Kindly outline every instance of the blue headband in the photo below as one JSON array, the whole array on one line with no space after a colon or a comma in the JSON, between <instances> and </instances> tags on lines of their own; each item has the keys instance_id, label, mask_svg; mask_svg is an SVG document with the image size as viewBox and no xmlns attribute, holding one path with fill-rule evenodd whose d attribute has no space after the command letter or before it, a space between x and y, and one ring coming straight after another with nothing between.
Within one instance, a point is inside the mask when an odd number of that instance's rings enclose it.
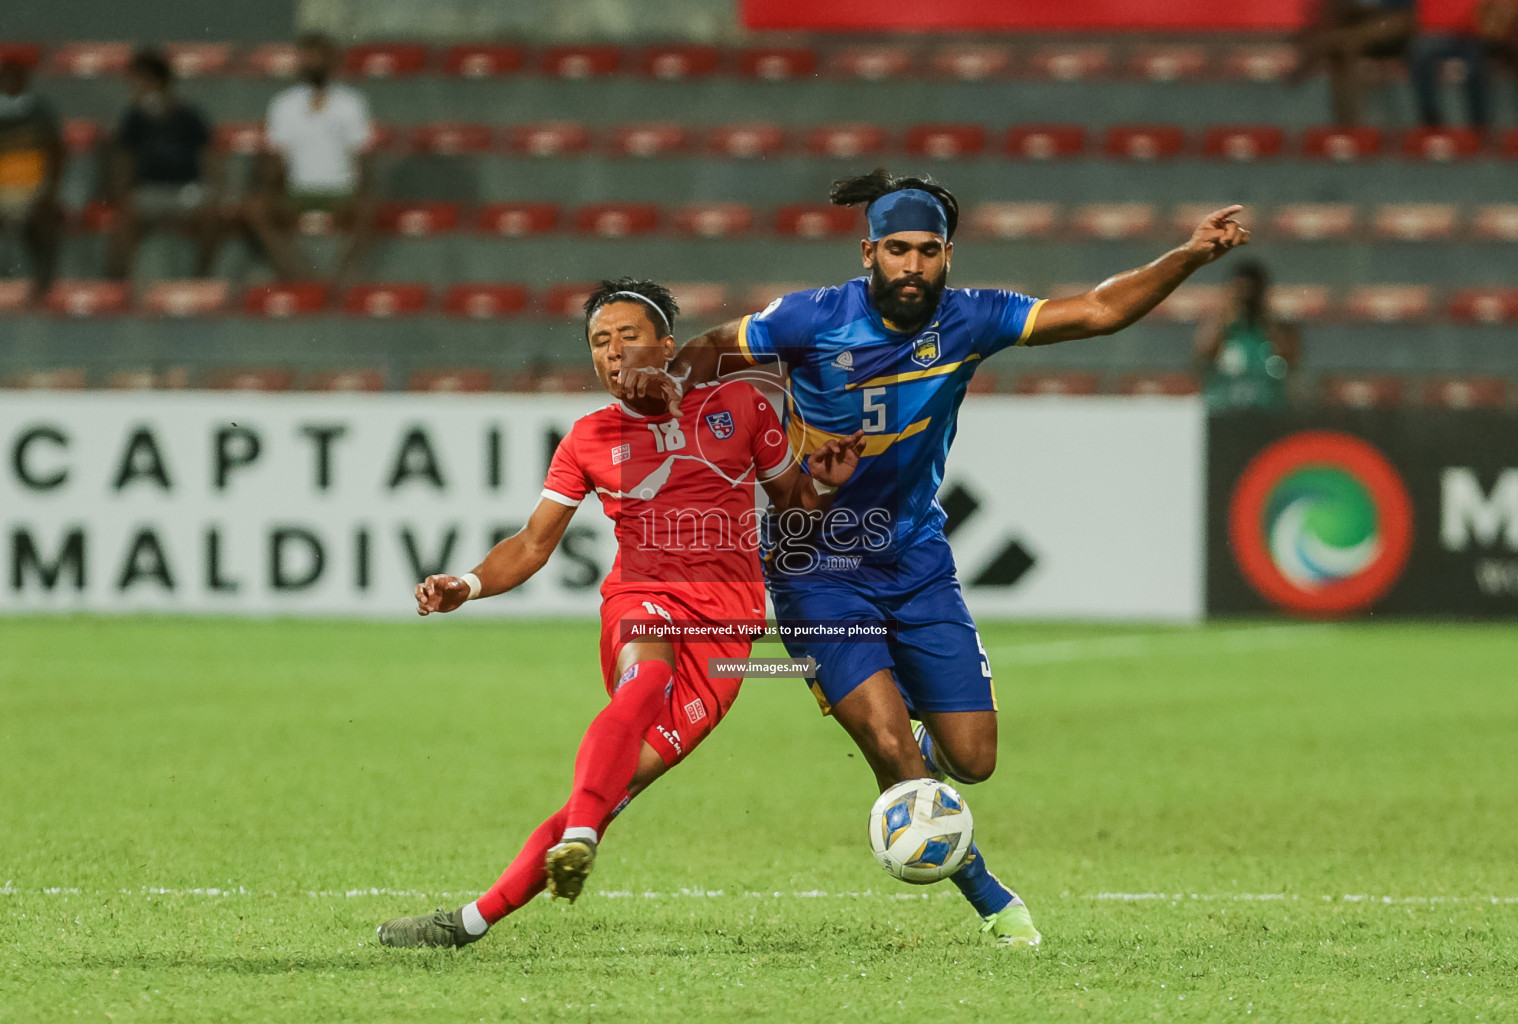
<instances>
[{"instance_id":1,"label":"blue headband","mask_svg":"<svg viewBox=\"0 0 1518 1024\"><path fill-rule=\"evenodd\" d=\"M867 212L870 241L877 241L891 234L909 231L926 231L947 239L948 229L947 211L941 202L930 193L917 189L905 189L885 195L871 203Z\"/></svg>"}]
</instances>

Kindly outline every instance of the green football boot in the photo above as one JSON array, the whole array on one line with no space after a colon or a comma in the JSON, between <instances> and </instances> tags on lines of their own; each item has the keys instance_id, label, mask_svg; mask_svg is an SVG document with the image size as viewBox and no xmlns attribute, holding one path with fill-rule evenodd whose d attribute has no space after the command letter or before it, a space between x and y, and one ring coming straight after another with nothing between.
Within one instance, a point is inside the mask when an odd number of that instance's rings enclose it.
<instances>
[{"instance_id":1,"label":"green football boot","mask_svg":"<svg viewBox=\"0 0 1518 1024\"><path fill-rule=\"evenodd\" d=\"M1035 948L1040 945L1042 936L1031 921L1031 916L1026 906L1021 904L1009 906L1002 911L985 919L980 931L994 935L997 943L1017 948Z\"/></svg>"},{"instance_id":2,"label":"green football boot","mask_svg":"<svg viewBox=\"0 0 1518 1024\"><path fill-rule=\"evenodd\" d=\"M554 845L546 854L547 888L553 899L563 898L573 903L581 893L586 879L592 870L596 853L596 843L585 839L574 839Z\"/></svg>"},{"instance_id":3,"label":"green football boot","mask_svg":"<svg viewBox=\"0 0 1518 1024\"><path fill-rule=\"evenodd\" d=\"M440 907L433 914L398 918L387 922L378 927L377 931L380 943L385 946L396 947L433 947L460 948L478 940L484 935L472 935L468 933L462 921L460 910L447 911Z\"/></svg>"}]
</instances>

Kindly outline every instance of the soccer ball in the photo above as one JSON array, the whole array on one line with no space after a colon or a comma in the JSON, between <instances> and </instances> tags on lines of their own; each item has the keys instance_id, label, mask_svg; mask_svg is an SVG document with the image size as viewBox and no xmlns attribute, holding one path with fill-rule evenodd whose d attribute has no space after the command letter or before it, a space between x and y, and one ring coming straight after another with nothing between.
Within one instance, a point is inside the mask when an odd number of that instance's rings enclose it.
<instances>
[{"instance_id":1,"label":"soccer ball","mask_svg":"<svg viewBox=\"0 0 1518 1024\"><path fill-rule=\"evenodd\" d=\"M962 866L973 841L973 821L969 807L960 794L947 784L927 777L901 782L886 790L872 806L869 818L869 838L876 860L893 876L913 884L930 884L950 876Z\"/></svg>"}]
</instances>

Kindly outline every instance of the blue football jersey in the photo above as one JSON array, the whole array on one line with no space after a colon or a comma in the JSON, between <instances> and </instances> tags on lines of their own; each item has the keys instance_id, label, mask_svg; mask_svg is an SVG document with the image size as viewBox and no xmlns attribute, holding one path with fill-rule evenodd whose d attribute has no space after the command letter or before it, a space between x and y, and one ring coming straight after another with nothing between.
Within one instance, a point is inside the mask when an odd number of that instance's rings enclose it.
<instances>
[{"instance_id":1,"label":"blue football jersey","mask_svg":"<svg viewBox=\"0 0 1518 1024\"><path fill-rule=\"evenodd\" d=\"M894 561L891 547L909 545L940 533L946 517L936 498L955 433L958 408L981 361L1001 349L1027 341L1043 301L1005 290L945 288L933 317L914 334L894 330L870 301L866 277L837 286L790 293L740 321L738 345L752 365L782 361L789 367L788 399L783 414L793 450L805 456L826 441L864 429L866 445L857 471L836 495L824 542L827 550L863 556L867 562Z\"/></svg>"}]
</instances>

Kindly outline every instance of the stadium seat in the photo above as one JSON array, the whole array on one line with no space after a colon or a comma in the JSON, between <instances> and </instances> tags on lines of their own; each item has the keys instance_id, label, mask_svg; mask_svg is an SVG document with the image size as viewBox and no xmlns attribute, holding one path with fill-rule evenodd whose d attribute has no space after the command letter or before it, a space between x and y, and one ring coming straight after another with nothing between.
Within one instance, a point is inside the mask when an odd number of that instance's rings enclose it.
<instances>
[{"instance_id":1,"label":"stadium seat","mask_svg":"<svg viewBox=\"0 0 1518 1024\"><path fill-rule=\"evenodd\" d=\"M1100 44L1061 44L1046 46L1040 49L1032 56L1031 67L1036 74L1061 81L1073 81L1104 76L1112 65L1112 53L1108 46Z\"/></svg>"},{"instance_id":2,"label":"stadium seat","mask_svg":"<svg viewBox=\"0 0 1518 1024\"><path fill-rule=\"evenodd\" d=\"M588 129L584 125L574 122L561 121L511 127L508 132L509 147L512 151L525 155L546 158L582 153L589 149L590 137Z\"/></svg>"},{"instance_id":3,"label":"stadium seat","mask_svg":"<svg viewBox=\"0 0 1518 1024\"><path fill-rule=\"evenodd\" d=\"M213 131L213 145L218 151L243 155L251 155L263 150L266 142L263 123L255 121L232 121L217 124Z\"/></svg>"},{"instance_id":4,"label":"stadium seat","mask_svg":"<svg viewBox=\"0 0 1518 1024\"><path fill-rule=\"evenodd\" d=\"M490 125L453 122L440 122L420 126L411 133L410 144L412 149L418 152L444 156L489 153L494 147L496 136L495 130Z\"/></svg>"},{"instance_id":5,"label":"stadium seat","mask_svg":"<svg viewBox=\"0 0 1518 1024\"><path fill-rule=\"evenodd\" d=\"M685 149L689 141L685 127L677 123L661 123L628 125L617 128L612 132L609 149L611 155L625 157L657 157L675 154Z\"/></svg>"},{"instance_id":6,"label":"stadium seat","mask_svg":"<svg viewBox=\"0 0 1518 1024\"><path fill-rule=\"evenodd\" d=\"M1474 235L1478 238L1489 240L1518 241L1518 204L1491 204L1478 207L1474 213L1472 220Z\"/></svg>"},{"instance_id":7,"label":"stadium seat","mask_svg":"<svg viewBox=\"0 0 1518 1024\"><path fill-rule=\"evenodd\" d=\"M1298 203L1278 207L1270 223L1273 229L1284 237L1300 240L1312 241L1348 237L1356 227L1356 208L1350 203Z\"/></svg>"},{"instance_id":8,"label":"stadium seat","mask_svg":"<svg viewBox=\"0 0 1518 1024\"><path fill-rule=\"evenodd\" d=\"M116 209L105 201L100 199L89 199L69 221L70 228L80 233L91 234L99 234L108 230L116 217Z\"/></svg>"},{"instance_id":9,"label":"stadium seat","mask_svg":"<svg viewBox=\"0 0 1518 1024\"><path fill-rule=\"evenodd\" d=\"M1289 44L1266 43L1242 45L1229 50L1223 57L1220 66L1225 76L1265 83L1279 81L1295 68L1299 60L1297 49Z\"/></svg>"},{"instance_id":10,"label":"stadium seat","mask_svg":"<svg viewBox=\"0 0 1518 1024\"><path fill-rule=\"evenodd\" d=\"M672 282L667 285L680 309L680 315L687 320L694 317L709 318L719 314L727 306L727 285L719 282Z\"/></svg>"},{"instance_id":11,"label":"stadium seat","mask_svg":"<svg viewBox=\"0 0 1518 1024\"><path fill-rule=\"evenodd\" d=\"M746 76L771 81L784 81L809 78L816 73L818 61L816 53L809 49L790 47L752 47L742 51L739 60L740 71Z\"/></svg>"},{"instance_id":12,"label":"stadium seat","mask_svg":"<svg viewBox=\"0 0 1518 1024\"><path fill-rule=\"evenodd\" d=\"M593 369L577 365L575 367L556 367L533 373L531 380L531 390L541 393L566 393L571 394L597 391L601 388Z\"/></svg>"},{"instance_id":13,"label":"stadium seat","mask_svg":"<svg viewBox=\"0 0 1518 1024\"><path fill-rule=\"evenodd\" d=\"M249 53L246 61L248 69L255 74L273 78L290 78L294 76L298 68L299 59L297 50L293 43L265 43L256 47Z\"/></svg>"},{"instance_id":14,"label":"stadium seat","mask_svg":"<svg viewBox=\"0 0 1518 1024\"><path fill-rule=\"evenodd\" d=\"M112 371L105 377L105 387L115 390L183 390L189 387L190 374L186 367L174 367L163 370L155 370L148 368L125 369Z\"/></svg>"},{"instance_id":15,"label":"stadium seat","mask_svg":"<svg viewBox=\"0 0 1518 1024\"><path fill-rule=\"evenodd\" d=\"M828 70L835 76L869 81L878 81L902 77L912 70L914 61L911 49L902 45L887 43L846 46L834 53L828 63Z\"/></svg>"},{"instance_id":16,"label":"stadium seat","mask_svg":"<svg viewBox=\"0 0 1518 1024\"><path fill-rule=\"evenodd\" d=\"M492 388L491 372L486 369L439 369L421 370L411 373L407 381L406 390L412 392L489 392Z\"/></svg>"},{"instance_id":17,"label":"stadium seat","mask_svg":"<svg viewBox=\"0 0 1518 1024\"><path fill-rule=\"evenodd\" d=\"M4 381L5 388L33 390L81 390L86 386L87 374L83 368L56 368L52 369L27 371L7 376Z\"/></svg>"},{"instance_id":18,"label":"stadium seat","mask_svg":"<svg viewBox=\"0 0 1518 1024\"><path fill-rule=\"evenodd\" d=\"M984 126L971 124L930 124L914 126L908 129L905 141L906 153L915 156L923 156L938 160L956 160L979 155L984 151L986 132Z\"/></svg>"},{"instance_id":19,"label":"stadium seat","mask_svg":"<svg viewBox=\"0 0 1518 1024\"><path fill-rule=\"evenodd\" d=\"M1323 381L1323 396L1329 404L1358 409L1383 408L1400 405L1404 396L1405 383L1401 377L1390 375L1327 375Z\"/></svg>"},{"instance_id":20,"label":"stadium seat","mask_svg":"<svg viewBox=\"0 0 1518 1024\"><path fill-rule=\"evenodd\" d=\"M1182 129L1175 126L1152 125L1148 126L1116 126L1108 130L1104 144L1104 152L1109 158L1130 159L1144 161L1177 156L1183 152L1186 138Z\"/></svg>"},{"instance_id":21,"label":"stadium seat","mask_svg":"<svg viewBox=\"0 0 1518 1024\"><path fill-rule=\"evenodd\" d=\"M583 234L590 234L605 238L619 238L649 234L658 229L660 216L659 206L649 203L596 203L582 207L576 212L574 222L575 230Z\"/></svg>"},{"instance_id":22,"label":"stadium seat","mask_svg":"<svg viewBox=\"0 0 1518 1024\"><path fill-rule=\"evenodd\" d=\"M414 283L371 283L350 288L344 295L342 303L344 311L350 315L374 318L389 318L399 315L413 315L426 309L430 296L430 290L426 284Z\"/></svg>"},{"instance_id":23,"label":"stadium seat","mask_svg":"<svg viewBox=\"0 0 1518 1024\"><path fill-rule=\"evenodd\" d=\"M546 316L567 319L578 319L582 317L584 303L599 286L595 283L575 283L552 286L542 297L542 311Z\"/></svg>"},{"instance_id":24,"label":"stadium seat","mask_svg":"<svg viewBox=\"0 0 1518 1024\"><path fill-rule=\"evenodd\" d=\"M754 226L754 214L751 208L741 203L697 203L682 207L675 211L672 218L673 227L678 233L706 238L733 237L747 233Z\"/></svg>"},{"instance_id":25,"label":"stadium seat","mask_svg":"<svg viewBox=\"0 0 1518 1024\"><path fill-rule=\"evenodd\" d=\"M524 49L518 46L488 45L458 45L450 47L444 54L442 68L446 74L462 78L483 79L512 74L520 71L524 64Z\"/></svg>"},{"instance_id":26,"label":"stadium seat","mask_svg":"<svg viewBox=\"0 0 1518 1024\"><path fill-rule=\"evenodd\" d=\"M184 280L161 280L149 285L139 301L139 308L146 313L179 318L210 315L222 311L227 305L230 290L229 283L223 280L188 279Z\"/></svg>"},{"instance_id":27,"label":"stadium seat","mask_svg":"<svg viewBox=\"0 0 1518 1024\"><path fill-rule=\"evenodd\" d=\"M983 237L1001 239L1015 239L1051 236L1059 223L1061 209L1058 203L1042 202L993 202L979 204L971 209L965 223L972 233Z\"/></svg>"},{"instance_id":28,"label":"stadium seat","mask_svg":"<svg viewBox=\"0 0 1518 1024\"><path fill-rule=\"evenodd\" d=\"M1503 288L1477 288L1463 289L1451 297L1449 312L1454 321L1468 323L1497 324L1518 322L1518 288L1507 287Z\"/></svg>"},{"instance_id":29,"label":"stadium seat","mask_svg":"<svg viewBox=\"0 0 1518 1024\"><path fill-rule=\"evenodd\" d=\"M386 78L414 76L426 69L429 55L427 47L421 44L399 43L376 43L353 46L345 53L342 66L345 73L351 76L369 78Z\"/></svg>"},{"instance_id":30,"label":"stadium seat","mask_svg":"<svg viewBox=\"0 0 1518 1024\"><path fill-rule=\"evenodd\" d=\"M1345 308L1353 318L1380 323L1398 323L1425 319L1431 312L1431 288L1425 285L1383 284L1379 285L1361 285L1352 289L1346 297Z\"/></svg>"},{"instance_id":31,"label":"stadium seat","mask_svg":"<svg viewBox=\"0 0 1518 1024\"><path fill-rule=\"evenodd\" d=\"M220 42L199 43L193 42L173 42L165 47L166 54L176 76L182 79L189 79L222 74L231 66L232 50L230 43Z\"/></svg>"},{"instance_id":32,"label":"stadium seat","mask_svg":"<svg viewBox=\"0 0 1518 1024\"><path fill-rule=\"evenodd\" d=\"M199 386L205 390L222 391L244 391L275 392L291 390L294 384L295 373L292 369L277 367L218 368L207 372Z\"/></svg>"},{"instance_id":33,"label":"stadium seat","mask_svg":"<svg viewBox=\"0 0 1518 1024\"><path fill-rule=\"evenodd\" d=\"M72 156L81 156L90 154L97 146L103 134L102 126L90 120L71 118L62 122L61 131L65 147Z\"/></svg>"},{"instance_id":34,"label":"stadium seat","mask_svg":"<svg viewBox=\"0 0 1518 1024\"><path fill-rule=\"evenodd\" d=\"M992 394L998 390L999 375L992 371L984 369L978 369L971 378L966 388L966 394L970 396Z\"/></svg>"},{"instance_id":35,"label":"stadium seat","mask_svg":"<svg viewBox=\"0 0 1518 1024\"><path fill-rule=\"evenodd\" d=\"M1451 203L1432 203L1410 204L1397 203L1382 205L1375 210L1372 219L1372 228L1377 237L1403 241L1422 241L1454 238L1458 215L1457 207Z\"/></svg>"},{"instance_id":36,"label":"stadium seat","mask_svg":"<svg viewBox=\"0 0 1518 1024\"><path fill-rule=\"evenodd\" d=\"M106 75L118 75L125 71L134 50L133 44L126 42L76 42L64 44L52 52L51 71L56 75L90 78Z\"/></svg>"},{"instance_id":37,"label":"stadium seat","mask_svg":"<svg viewBox=\"0 0 1518 1024\"><path fill-rule=\"evenodd\" d=\"M1468 378L1436 378L1425 381L1422 390L1422 400L1425 405L1455 409L1486 408L1502 408L1507 404L1509 388L1506 380L1499 377L1472 377Z\"/></svg>"},{"instance_id":38,"label":"stadium seat","mask_svg":"<svg viewBox=\"0 0 1518 1024\"><path fill-rule=\"evenodd\" d=\"M1192 374L1185 372L1164 372L1160 373L1137 373L1125 375L1118 383L1118 394L1133 396L1186 396L1198 393L1199 389L1198 381Z\"/></svg>"},{"instance_id":39,"label":"stadium seat","mask_svg":"<svg viewBox=\"0 0 1518 1024\"><path fill-rule=\"evenodd\" d=\"M839 159L851 159L881 153L886 146L887 136L885 130L879 126L866 124L838 124L815 127L807 131L805 139L805 148L811 155Z\"/></svg>"},{"instance_id":40,"label":"stadium seat","mask_svg":"<svg viewBox=\"0 0 1518 1024\"><path fill-rule=\"evenodd\" d=\"M1326 159L1338 162L1351 162L1377 156L1381 152L1382 140L1380 130L1372 127L1330 127L1311 128L1304 134L1302 151L1304 156L1317 159Z\"/></svg>"},{"instance_id":41,"label":"stadium seat","mask_svg":"<svg viewBox=\"0 0 1518 1024\"><path fill-rule=\"evenodd\" d=\"M130 302L129 286L123 282L91 280L59 280L52 287L45 300L48 310L54 313L74 317L90 317L121 314L127 312Z\"/></svg>"},{"instance_id":42,"label":"stadium seat","mask_svg":"<svg viewBox=\"0 0 1518 1024\"><path fill-rule=\"evenodd\" d=\"M306 391L329 392L379 392L384 390L385 378L383 371L375 369L351 369L318 371L303 375L298 381L298 389Z\"/></svg>"},{"instance_id":43,"label":"stadium seat","mask_svg":"<svg viewBox=\"0 0 1518 1024\"><path fill-rule=\"evenodd\" d=\"M929 65L934 73L942 77L954 80L972 82L986 81L1004 75L1012 65L1012 55L1008 47L996 44L972 44L952 43L939 48L930 56Z\"/></svg>"},{"instance_id":44,"label":"stadium seat","mask_svg":"<svg viewBox=\"0 0 1518 1024\"><path fill-rule=\"evenodd\" d=\"M1152 82L1170 82L1200 78L1209 70L1210 53L1205 47L1196 45L1166 45L1139 48L1135 53L1131 62L1132 71L1139 77Z\"/></svg>"},{"instance_id":45,"label":"stadium seat","mask_svg":"<svg viewBox=\"0 0 1518 1024\"><path fill-rule=\"evenodd\" d=\"M1445 128L1437 129L1421 128L1408 131L1402 137L1402 155L1407 158L1444 162L1478 156L1482 149L1482 138L1471 128Z\"/></svg>"},{"instance_id":46,"label":"stadium seat","mask_svg":"<svg viewBox=\"0 0 1518 1024\"><path fill-rule=\"evenodd\" d=\"M1196 323L1221 308L1224 298L1225 286L1192 284L1188 283L1180 286L1156 307L1152 314L1158 318L1178 323Z\"/></svg>"},{"instance_id":47,"label":"stadium seat","mask_svg":"<svg viewBox=\"0 0 1518 1024\"><path fill-rule=\"evenodd\" d=\"M1296 285L1278 284L1270 290L1269 306L1272 312L1283 319L1290 321L1308 321L1320 319L1327 315L1329 308L1329 288L1321 285Z\"/></svg>"},{"instance_id":48,"label":"stadium seat","mask_svg":"<svg viewBox=\"0 0 1518 1024\"><path fill-rule=\"evenodd\" d=\"M1100 388L1097 373L1085 371L1064 372L1040 372L1020 374L1016 380L1014 391L1017 395L1036 396L1066 395L1073 396L1088 396L1097 394Z\"/></svg>"},{"instance_id":49,"label":"stadium seat","mask_svg":"<svg viewBox=\"0 0 1518 1024\"><path fill-rule=\"evenodd\" d=\"M292 282L259 286L249 289L244 298L244 310L251 315L278 318L321 313L326 305L328 294L327 286L318 282Z\"/></svg>"},{"instance_id":50,"label":"stadium seat","mask_svg":"<svg viewBox=\"0 0 1518 1024\"><path fill-rule=\"evenodd\" d=\"M777 234L812 239L859 237L861 230L861 214L857 209L826 204L791 204L780 208L776 213L775 228Z\"/></svg>"},{"instance_id":51,"label":"stadium seat","mask_svg":"<svg viewBox=\"0 0 1518 1024\"><path fill-rule=\"evenodd\" d=\"M640 53L636 66L644 76L667 81L676 81L712 75L718 70L721 62L721 53L716 47L701 45L679 45L666 44L647 47Z\"/></svg>"},{"instance_id":52,"label":"stadium seat","mask_svg":"<svg viewBox=\"0 0 1518 1024\"><path fill-rule=\"evenodd\" d=\"M376 211L375 224L379 231L399 234L414 237L424 237L457 230L461 219L461 204L451 202L424 202L402 203L390 202L380 204Z\"/></svg>"},{"instance_id":53,"label":"stadium seat","mask_svg":"<svg viewBox=\"0 0 1518 1024\"><path fill-rule=\"evenodd\" d=\"M529 295L527 287L519 284L457 284L450 287L444 298L443 308L446 315L474 319L494 319L522 314L527 310Z\"/></svg>"},{"instance_id":54,"label":"stadium seat","mask_svg":"<svg viewBox=\"0 0 1518 1024\"><path fill-rule=\"evenodd\" d=\"M1008 157L1045 160L1063 157L1074 157L1082 155L1085 149L1085 130L1083 126L1072 124L1038 124L1017 126L1008 130L1005 149Z\"/></svg>"},{"instance_id":55,"label":"stadium seat","mask_svg":"<svg viewBox=\"0 0 1518 1024\"><path fill-rule=\"evenodd\" d=\"M479 211L476 224L479 231L509 237L518 237L553 232L558 226L560 212L557 204L548 202L513 202L487 205Z\"/></svg>"},{"instance_id":56,"label":"stadium seat","mask_svg":"<svg viewBox=\"0 0 1518 1024\"><path fill-rule=\"evenodd\" d=\"M1239 162L1247 162L1279 156L1283 150L1284 134L1280 128L1272 126L1227 125L1210 127L1206 130L1203 141L1203 156Z\"/></svg>"},{"instance_id":57,"label":"stadium seat","mask_svg":"<svg viewBox=\"0 0 1518 1024\"><path fill-rule=\"evenodd\" d=\"M15 42L0 42L0 63L16 63L29 69L36 69L41 62L42 54L42 49L40 45Z\"/></svg>"},{"instance_id":58,"label":"stadium seat","mask_svg":"<svg viewBox=\"0 0 1518 1024\"><path fill-rule=\"evenodd\" d=\"M785 130L778 125L766 123L722 125L712 130L707 139L707 151L717 155L739 159L758 159L778 155L785 147Z\"/></svg>"},{"instance_id":59,"label":"stadium seat","mask_svg":"<svg viewBox=\"0 0 1518 1024\"><path fill-rule=\"evenodd\" d=\"M14 278L10 279L0 279L0 314L13 314L23 311L29 300L32 285L30 280Z\"/></svg>"},{"instance_id":60,"label":"stadium seat","mask_svg":"<svg viewBox=\"0 0 1518 1024\"><path fill-rule=\"evenodd\" d=\"M1104 203L1088 204L1075 208L1071 217L1071 222L1078 232L1087 237L1109 240L1133 238L1148 234L1156 225L1156 210L1152 203Z\"/></svg>"},{"instance_id":61,"label":"stadium seat","mask_svg":"<svg viewBox=\"0 0 1518 1024\"><path fill-rule=\"evenodd\" d=\"M586 79L614 74L620 69L621 52L616 46L598 45L570 45L549 48L543 55L541 66L542 73L548 76L566 79Z\"/></svg>"}]
</instances>

